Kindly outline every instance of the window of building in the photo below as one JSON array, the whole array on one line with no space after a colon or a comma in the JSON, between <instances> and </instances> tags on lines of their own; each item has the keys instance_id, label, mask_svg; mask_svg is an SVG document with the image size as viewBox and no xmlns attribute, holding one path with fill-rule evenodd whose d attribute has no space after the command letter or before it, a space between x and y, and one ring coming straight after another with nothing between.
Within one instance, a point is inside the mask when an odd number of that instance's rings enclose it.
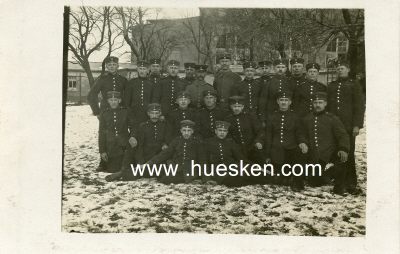
<instances>
[{"instance_id":1,"label":"window of building","mask_svg":"<svg viewBox=\"0 0 400 254\"><path fill-rule=\"evenodd\" d=\"M75 91L77 90L77 80L75 78L71 78L71 76L68 81L68 90Z\"/></svg>"},{"instance_id":2,"label":"window of building","mask_svg":"<svg viewBox=\"0 0 400 254\"><path fill-rule=\"evenodd\" d=\"M328 45L327 48L328 53L329 52L335 52L337 51L339 53L346 53L347 51L348 44L348 40L344 37L341 37L333 39Z\"/></svg>"}]
</instances>

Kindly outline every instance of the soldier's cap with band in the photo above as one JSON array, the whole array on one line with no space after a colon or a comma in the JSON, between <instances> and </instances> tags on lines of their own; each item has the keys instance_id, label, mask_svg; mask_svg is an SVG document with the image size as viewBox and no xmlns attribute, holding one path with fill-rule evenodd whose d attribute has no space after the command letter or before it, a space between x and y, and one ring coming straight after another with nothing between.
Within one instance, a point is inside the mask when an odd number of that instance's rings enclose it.
<instances>
[{"instance_id":1,"label":"soldier's cap with band","mask_svg":"<svg viewBox=\"0 0 400 254\"><path fill-rule=\"evenodd\" d=\"M229 122L223 121L215 121L215 127L216 125L215 129L223 129L228 130L231 124Z\"/></svg>"},{"instance_id":2,"label":"soldier's cap with band","mask_svg":"<svg viewBox=\"0 0 400 254\"><path fill-rule=\"evenodd\" d=\"M282 91L278 93L277 94L276 98L279 99L283 98L292 99L293 95L294 94L290 91Z\"/></svg>"},{"instance_id":3,"label":"soldier's cap with band","mask_svg":"<svg viewBox=\"0 0 400 254\"><path fill-rule=\"evenodd\" d=\"M221 59L226 59L231 60L231 55L229 53L225 53L221 55L218 59L218 61L223 60Z\"/></svg>"},{"instance_id":4,"label":"soldier's cap with band","mask_svg":"<svg viewBox=\"0 0 400 254\"><path fill-rule=\"evenodd\" d=\"M185 91L182 91L177 94L177 99L184 98L191 99L191 97L189 93Z\"/></svg>"},{"instance_id":5,"label":"soldier's cap with band","mask_svg":"<svg viewBox=\"0 0 400 254\"><path fill-rule=\"evenodd\" d=\"M143 60L139 60L137 63L137 67L148 67L148 63L147 62Z\"/></svg>"},{"instance_id":6,"label":"soldier's cap with band","mask_svg":"<svg viewBox=\"0 0 400 254\"><path fill-rule=\"evenodd\" d=\"M277 59L273 61L274 65L274 66L279 65L283 65L287 66L288 64L287 60L285 59Z\"/></svg>"},{"instance_id":7,"label":"soldier's cap with band","mask_svg":"<svg viewBox=\"0 0 400 254\"><path fill-rule=\"evenodd\" d=\"M344 60L341 60L337 62L337 67L342 66L346 66L348 69L350 67L350 63L348 61Z\"/></svg>"},{"instance_id":8,"label":"soldier's cap with band","mask_svg":"<svg viewBox=\"0 0 400 254\"><path fill-rule=\"evenodd\" d=\"M161 110L161 105L158 103L150 103L149 105L148 103L147 110L148 112L155 111L160 112Z\"/></svg>"},{"instance_id":9,"label":"soldier's cap with band","mask_svg":"<svg viewBox=\"0 0 400 254\"><path fill-rule=\"evenodd\" d=\"M318 92L314 94L312 99L315 100L323 100L327 101L327 93L325 92Z\"/></svg>"},{"instance_id":10,"label":"soldier's cap with band","mask_svg":"<svg viewBox=\"0 0 400 254\"><path fill-rule=\"evenodd\" d=\"M273 64L272 63L272 62L268 60L266 60L258 62L259 67L268 67Z\"/></svg>"},{"instance_id":11,"label":"soldier's cap with band","mask_svg":"<svg viewBox=\"0 0 400 254\"><path fill-rule=\"evenodd\" d=\"M201 72L206 72L208 67L208 65L195 65L195 67L196 71Z\"/></svg>"},{"instance_id":12,"label":"soldier's cap with band","mask_svg":"<svg viewBox=\"0 0 400 254\"><path fill-rule=\"evenodd\" d=\"M304 64L304 59L300 58L292 58L291 60L290 58L290 63L291 65L296 64Z\"/></svg>"},{"instance_id":13,"label":"soldier's cap with band","mask_svg":"<svg viewBox=\"0 0 400 254\"><path fill-rule=\"evenodd\" d=\"M184 63L184 68L186 69L190 68L194 69L196 65L195 63L189 62L188 63Z\"/></svg>"},{"instance_id":14,"label":"soldier's cap with band","mask_svg":"<svg viewBox=\"0 0 400 254\"><path fill-rule=\"evenodd\" d=\"M105 63L109 63L111 62L118 63L119 61L119 59L117 57L113 56L107 56L104 60Z\"/></svg>"},{"instance_id":15,"label":"soldier's cap with band","mask_svg":"<svg viewBox=\"0 0 400 254\"><path fill-rule=\"evenodd\" d=\"M317 69L319 72L320 68L320 65L317 63L308 63L306 66L306 70L308 71L310 69Z\"/></svg>"},{"instance_id":16,"label":"soldier's cap with band","mask_svg":"<svg viewBox=\"0 0 400 254\"><path fill-rule=\"evenodd\" d=\"M180 126L181 128L186 127L188 127L193 129L195 125L195 122L194 122L190 120L183 120L180 122Z\"/></svg>"},{"instance_id":17,"label":"soldier's cap with band","mask_svg":"<svg viewBox=\"0 0 400 254\"><path fill-rule=\"evenodd\" d=\"M245 62L243 65L243 69L252 68L256 69L257 68L257 64L254 62L252 62L248 61L250 62Z\"/></svg>"},{"instance_id":18,"label":"soldier's cap with band","mask_svg":"<svg viewBox=\"0 0 400 254\"><path fill-rule=\"evenodd\" d=\"M161 63L161 59L157 58L153 58L151 59L150 60L150 64L160 64Z\"/></svg>"},{"instance_id":19,"label":"soldier's cap with band","mask_svg":"<svg viewBox=\"0 0 400 254\"><path fill-rule=\"evenodd\" d=\"M214 89L208 89L204 91L203 90L202 95L203 97L208 96L213 96L217 98L217 91Z\"/></svg>"},{"instance_id":20,"label":"soldier's cap with band","mask_svg":"<svg viewBox=\"0 0 400 254\"><path fill-rule=\"evenodd\" d=\"M229 103L230 105L235 104L239 104L244 105L244 100L246 99L242 96L236 96L238 95L229 97Z\"/></svg>"},{"instance_id":21,"label":"soldier's cap with band","mask_svg":"<svg viewBox=\"0 0 400 254\"><path fill-rule=\"evenodd\" d=\"M180 62L176 60L171 60L169 61L168 61L167 65L170 66L178 66L179 67L180 66Z\"/></svg>"},{"instance_id":22,"label":"soldier's cap with band","mask_svg":"<svg viewBox=\"0 0 400 254\"><path fill-rule=\"evenodd\" d=\"M117 91L108 91L107 94L107 99L112 98L121 98L121 93Z\"/></svg>"}]
</instances>

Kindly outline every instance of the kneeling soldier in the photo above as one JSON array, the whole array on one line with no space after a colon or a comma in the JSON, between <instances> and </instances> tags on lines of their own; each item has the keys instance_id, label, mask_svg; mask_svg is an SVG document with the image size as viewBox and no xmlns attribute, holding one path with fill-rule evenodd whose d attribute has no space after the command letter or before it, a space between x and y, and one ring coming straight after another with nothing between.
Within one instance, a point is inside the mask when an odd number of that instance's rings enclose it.
<instances>
[{"instance_id":1,"label":"kneeling soldier","mask_svg":"<svg viewBox=\"0 0 400 254\"><path fill-rule=\"evenodd\" d=\"M319 92L314 95L313 106L315 111L308 115L303 119L309 146L310 162L321 166L322 171L322 177L318 176L312 176L310 180L312 185L316 186L324 184L329 177L333 176L335 182L333 191L337 194L344 194L345 174L346 167L344 163L348 160L348 153L350 146L349 136L346 131L343 124L338 117L326 111L325 109L327 105L327 94L324 92ZM328 167L331 165L335 165L332 167Z\"/></svg>"},{"instance_id":2,"label":"kneeling soldier","mask_svg":"<svg viewBox=\"0 0 400 254\"><path fill-rule=\"evenodd\" d=\"M233 96L229 98L230 105L232 112L225 120L231 124L231 130L230 134L235 141L237 143L241 146L242 150L246 158L254 163L261 163L263 158L262 154L263 144L263 132L262 127L256 115L252 113L248 113L244 111L244 98L241 96Z\"/></svg>"},{"instance_id":3,"label":"kneeling soldier","mask_svg":"<svg viewBox=\"0 0 400 254\"><path fill-rule=\"evenodd\" d=\"M305 162L305 158L304 154L308 151L304 134L302 131L300 119L297 116L290 108L292 101L292 92L282 92L278 94L277 103L279 105L279 109L272 114L267 122L265 140L266 148L265 146L266 163L272 163L276 169L280 169L285 164L293 165L297 163L302 164ZM292 190L297 191L302 190L304 187L302 175L297 177L292 177L291 186Z\"/></svg>"},{"instance_id":4,"label":"kneeling soldier","mask_svg":"<svg viewBox=\"0 0 400 254\"><path fill-rule=\"evenodd\" d=\"M121 97L121 93L114 91L109 91L107 94L108 101L110 108L104 111L100 116L99 146L99 150L101 155L101 159L106 163L106 168L108 172L114 172L120 170L123 157L126 148L129 142L136 142L131 138L130 140L130 126L131 122L128 116L128 112L126 108L120 107Z\"/></svg>"},{"instance_id":5,"label":"kneeling soldier","mask_svg":"<svg viewBox=\"0 0 400 254\"><path fill-rule=\"evenodd\" d=\"M167 184L170 183L177 183L190 182L196 178L196 176L191 176L191 166L192 160L196 163L200 163L201 165L205 161L202 143L201 140L193 135L194 131L195 123L190 120L184 120L180 122L181 126L180 130L181 136L177 137L169 144L168 148L164 149L157 155L150 159L147 163L150 167L155 164L167 163L177 166L177 170L175 175L169 175L165 174L161 177L160 181Z\"/></svg>"}]
</instances>

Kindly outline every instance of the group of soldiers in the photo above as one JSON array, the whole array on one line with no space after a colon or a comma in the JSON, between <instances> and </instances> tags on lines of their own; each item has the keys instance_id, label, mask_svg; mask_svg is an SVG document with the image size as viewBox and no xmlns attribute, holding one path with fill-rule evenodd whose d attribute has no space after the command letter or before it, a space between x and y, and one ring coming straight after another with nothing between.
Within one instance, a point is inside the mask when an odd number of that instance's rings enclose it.
<instances>
[{"instance_id":1,"label":"group of soldiers","mask_svg":"<svg viewBox=\"0 0 400 254\"><path fill-rule=\"evenodd\" d=\"M220 68L214 75L213 85L205 81L208 66L185 62L185 78L178 78L180 63L171 59L166 66L168 76L162 77L160 59L153 59L148 62L138 60L137 67L138 77L128 80L118 74L118 58L111 56L104 59L107 72L99 77L89 93L88 100L93 112L99 119L99 140L100 164L97 170L112 173L106 177L107 181L138 179L132 174L131 165L157 165L164 163L180 165L176 176L161 175L158 180L165 183L177 183L195 181L197 176L189 176L191 161L209 165L237 163L241 160L247 163L262 164L271 163L276 169L285 164L319 164L324 170L322 176L304 177L245 177L241 176L203 177L201 181L230 186L240 186L246 184L287 184L295 191L302 191L306 180L310 186L320 186L334 182L333 192L339 194L356 193L357 181L354 153L355 149L355 139L363 125L365 103L359 84L349 77L350 66L345 62L338 63L337 70L338 78L326 86L318 81L320 66L316 63L305 64L303 59L277 59L273 61L244 62L244 79L230 70L231 55L225 54L218 59ZM256 79L256 71L261 71L262 75ZM290 62L291 74L287 73Z\"/></svg>"}]
</instances>

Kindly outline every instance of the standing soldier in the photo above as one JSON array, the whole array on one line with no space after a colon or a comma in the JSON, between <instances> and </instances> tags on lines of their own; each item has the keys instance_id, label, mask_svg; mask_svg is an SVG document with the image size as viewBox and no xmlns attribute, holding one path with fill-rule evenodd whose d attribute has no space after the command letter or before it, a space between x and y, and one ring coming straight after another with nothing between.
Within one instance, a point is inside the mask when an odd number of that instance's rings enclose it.
<instances>
[{"instance_id":1,"label":"standing soldier","mask_svg":"<svg viewBox=\"0 0 400 254\"><path fill-rule=\"evenodd\" d=\"M125 93L125 103L129 110L129 114L135 119L134 129L142 122L147 121L147 114L146 112L148 104L151 103L153 89L153 85L147 77L148 69L148 63L144 61L138 61L137 66L138 73L138 77L130 80L128 82Z\"/></svg>"},{"instance_id":2,"label":"standing soldier","mask_svg":"<svg viewBox=\"0 0 400 254\"><path fill-rule=\"evenodd\" d=\"M180 124L180 129L181 135L177 137L169 144L168 148L164 149L160 153L149 160L146 164L150 165L164 163L169 163L173 165L177 165L178 168L175 176L165 175L161 177L160 181L166 184L173 183L186 183L190 182L198 177L195 176L191 176L191 164L193 160L194 163L203 164L205 160L204 149L202 142L199 138L194 135L194 131L195 123L190 120L183 120Z\"/></svg>"},{"instance_id":3,"label":"standing soldier","mask_svg":"<svg viewBox=\"0 0 400 254\"><path fill-rule=\"evenodd\" d=\"M184 82L176 75L178 75L180 63L175 60L170 60L167 67L169 75L165 78L160 81L159 89L154 90L153 95L153 101L161 104L162 112L164 116L167 116L170 111L176 108L176 99L178 93L184 90Z\"/></svg>"},{"instance_id":4,"label":"standing soldier","mask_svg":"<svg viewBox=\"0 0 400 254\"><path fill-rule=\"evenodd\" d=\"M106 166L106 172L115 172L120 170L124 153L129 141L132 146L137 145L137 141L132 137L130 137L130 120L127 109L120 106L121 98L120 92L114 91L107 91L107 100L110 107L101 113L100 118L99 145L99 149L101 156L101 158Z\"/></svg>"},{"instance_id":5,"label":"standing soldier","mask_svg":"<svg viewBox=\"0 0 400 254\"><path fill-rule=\"evenodd\" d=\"M185 73L185 78L184 76L183 80L185 83L185 88L189 85L191 85L196 78L195 73L195 68L196 64L194 63L184 63Z\"/></svg>"},{"instance_id":6,"label":"standing soldier","mask_svg":"<svg viewBox=\"0 0 400 254\"><path fill-rule=\"evenodd\" d=\"M291 68L291 82L294 89L299 86L303 83L306 82L306 78L304 72L303 74L304 63L304 59L300 58L294 58L290 60Z\"/></svg>"},{"instance_id":7,"label":"standing soldier","mask_svg":"<svg viewBox=\"0 0 400 254\"><path fill-rule=\"evenodd\" d=\"M203 91L203 95L204 107L198 113L197 120L198 118L198 127L200 134L203 138L209 138L213 136L215 131L214 132L216 125L216 121L224 119L229 113L229 111L220 107L216 104L217 100L217 93L214 89L210 90Z\"/></svg>"},{"instance_id":8,"label":"standing soldier","mask_svg":"<svg viewBox=\"0 0 400 254\"><path fill-rule=\"evenodd\" d=\"M306 65L307 75L307 80L295 88L295 95L294 100L295 110L297 114L301 117L305 116L313 111L313 95L317 92L326 92L327 89L325 85L317 81L320 67L317 63L309 63Z\"/></svg>"},{"instance_id":9,"label":"standing soldier","mask_svg":"<svg viewBox=\"0 0 400 254\"><path fill-rule=\"evenodd\" d=\"M265 116L264 118L268 118L274 111L278 109L278 106L276 102L276 98L279 93L284 91L289 92L294 92L294 88L290 80L285 74L287 70L287 61L284 59L278 59L274 61L275 71L276 75L273 76L270 81L268 87L264 87L261 97L260 102L260 108L261 112L264 112Z\"/></svg>"},{"instance_id":10,"label":"standing soldier","mask_svg":"<svg viewBox=\"0 0 400 254\"><path fill-rule=\"evenodd\" d=\"M259 111L259 99L261 95L262 86L258 79L255 79L254 77L257 67L255 63L251 62L247 62L243 64L245 77L240 83L234 85L231 90L231 94L232 96L236 95L241 96L245 98L245 110L252 113L256 115L261 119L262 119L263 112Z\"/></svg>"},{"instance_id":11,"label":"standing soldier","mask_svg":"<svg viewBox=\"0 0 400 254\"><path fill-rule=\"evenodd\" d=\"M337 67L338 79L332 82L328 85L328 111L336 115L343 123L347 132L350 137L350 145L349 158L347 163L346 186L348 193L355 193L357 184L357 177L355 165L355 139L363 125L365 106L360 86L356 80L349 78L349 73L350 69L348 63L344 62L340 62Z\"/></svg>"},{"instance_id":12,"label":"standing soldier","mask_svg":"<svg viewBox=\"0 0 400 254\"><path fill-rule=\"evenodd\" d=\"M345 163L348 157L348 153L350 146L349 137L342 123L338 117L326 111L327 101L327 94L324 92L319 92L314 94L313 103L314 111L303 119L303 123L305 128L306 138L308 140L309 154L309 162L315 164L320 164L322 171L322 176L315 175L311 177L311 185L315 186L319 186L327 183L328 177L333 176L335 182L333 192L340 195L344 194L344 190L346 167ZM332 167L329 165L335 165Z\"/></svg>"},{"instance_id":13,"label":"standing soldier","mask_svg":"<svg viewBox=\"0 0 400 254\"><path fill-rule=\"evenodd\" d=\"M258 64L258 66L261 71L261 76L259 77L262 87L266 87L268 83L273 76L272 71L272 62L267 60L263 60L265 61L260 61Z\"/></svg>"},{"instance_id":14,"label":"standing soldier","mask_svg":"<svg viewBox=\"0 0 400 254\"><path fill-rule=\"evenodd\" d=\"M150 72L148 77L151 82L152 82L153 86L153 90L157 88L159 85L161 78L161 59L157 58L154 58L150 60Z\"/></svg>"},{"instance_id":15,"label":"standing soldier","mask_svg":"<svg viewBox=\"0 0 400 254\"><path fill-rule=\"evenodd\" d=\"M213 87L205 81L205 77L208 65L197 65L195 66L196 72L196 80L193 81L192 84L188 85L185 90L190 96L191 98L191 106L196 109L198 110L202 107L203 103L203 91L209 90L213 90Z\"/></svg>"},{"instance_id":16,"label":"standing soldier","mask_svg":"<svg viewBox=\"0 0 400 254\"><path fill-rule=\"evenodd\" d=\"M220 106L223 108L229 109L228 99L230 95L231 89L234 85L239 83L241 81L241 77L235 73L230 70L231 60L231 54L224 54L219 60L221 67L215 75L213 84L214 88L217 92L220 100Z\"/></svg>"},{"instance_id":17,"label":"standing soldier","mask_svg":"<svg viewBox=\"0 0 400 254\"><path fill-rule=\"evenodd\" d=\"M260 163L263 161L263 157L262 153L264 137L262 127L256 115L250 112L251 113L244 112L244 97L238 96L233 96L229 98L230 105L232 113L224 119L231 124L231 135L235 142L241 146L243 154L245 155L245 158L255 163Z\"/></svg>"},{"instance_id":18,"label":"standing soldier","mask_svg":"<svg viewBox=\"0 0 400 254\"><path fill-rule=\"evenodd\" d=\"M113 56L109 56L104 59L105 64L107 72L99 77L96 81L94 85L89 92L88 97L88 102L91 108L94 115L100 120L100 114L109 107L107 100L107 93L110 91L114 91L118 92L123 96L127 81L126 78L118 74L118 58ZM100 163L96 171L105 171L106 169L104 161L100 159ZM98 98L99 92L102 98L100 102L100 108ZM124 102L121 103L124 104Z\"/></svg>"},{"instance_id":19,"label":"standing soldier","mask_svg":"<svg viewBox=\"0 0 400 254\"><path fill-rule=\"evenodd\" d=\"M297 163L304 164L306 159L304 154L306 154L308 150L305 137L302 131L300 119L290 107L292 100L292 96L291 92L282 92L278 94L277 103L279 106L279 110L275 111L267 121L265 139L265 145L266 163L272 163L275 168L280 168L285 164L289 164L293 165ZM299 176L297 177L292 177L291 186L292 190L297 191L304 189L303 176Z\"/></svg>"}]
</instances>

